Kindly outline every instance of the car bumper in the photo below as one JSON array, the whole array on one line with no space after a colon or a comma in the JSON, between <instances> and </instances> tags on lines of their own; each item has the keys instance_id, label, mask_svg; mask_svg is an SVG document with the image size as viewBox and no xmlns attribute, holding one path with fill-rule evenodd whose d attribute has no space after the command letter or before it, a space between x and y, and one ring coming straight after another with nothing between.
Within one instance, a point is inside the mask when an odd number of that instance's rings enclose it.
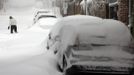
<instances>
[{"instance_id":1,"label":"car bumper","mask_svg":"<svg viewBox=\"0 0 134 75\"><path fill-rule=\"evenodd\" d=\"M84 66L77 65L73 65L73 66L67 69L65 73L65 75L88 75L92 74L90 75L94 74L101 75L99 74L108 75L131 75L132 69L128 68L127 69L126 71L124 70L119 69L121 70L113 70L109 67L105 67L105 70L104 67L101 67L98 69L99 68L93 69L94 68L90 69L92 68L88 69L90 68L86 69L82 67ZM102 68L104 69L101 69Z\"/></svg>"}]
</instances>

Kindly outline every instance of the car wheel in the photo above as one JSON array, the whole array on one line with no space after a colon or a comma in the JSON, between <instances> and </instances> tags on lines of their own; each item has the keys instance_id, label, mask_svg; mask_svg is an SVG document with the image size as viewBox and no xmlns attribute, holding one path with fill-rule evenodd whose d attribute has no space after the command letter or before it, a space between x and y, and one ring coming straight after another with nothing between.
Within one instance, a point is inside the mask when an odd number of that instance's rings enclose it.
<instances>
[{"instance_id":1,"label":"car wheel","mask_svg":"<svg viewBox=\"0 0 134 75\"><path fill-rule=\"evenodd\" d=\"M57 66L58 71L63 72L63 70L58 63Z\"/></svg>"},{"instance_id":2,"label":"car wheel","mask_svg":"<svg viewBox=\"0 0 134 75\"><path fill-rule=\"evenodd\" d=\"M66 60L65 55L63 55L63 69L65 69L67 65L67 61Z\"/></svg>"},{"instance_id":3,"label":"car wheel","mask_svg":"<svg viewBox=\"0 0 134 75\"><path fill-rule=\"evenodd\" d=\"M64 72L67 65L66 59L64 54L63 56L63 58L62 63L63 61L62 66L64 67L60 68L62 67L58 64L57 63L57 67L60 72Z\"/></svg>"}]
</instances>

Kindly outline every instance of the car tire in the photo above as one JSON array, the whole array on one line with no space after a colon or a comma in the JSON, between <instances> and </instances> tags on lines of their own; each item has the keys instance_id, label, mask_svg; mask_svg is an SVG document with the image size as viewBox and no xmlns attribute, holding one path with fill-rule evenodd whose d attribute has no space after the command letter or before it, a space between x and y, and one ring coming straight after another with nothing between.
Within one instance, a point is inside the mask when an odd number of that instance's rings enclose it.
<instances>
[{"instance_id":1,"label":"car tire","mask_svg":"<svg viewBox=\"0 0 134 75\"><path fill-rule=\"evenodd\" d=\"M65 55L63 55L63 71L67 65L67 63Z\"/></svg>"},{"instance_id":2,"label":"car tire","mask_svg":"<svg viewBox=\"0 0 134 75\"><path fill-rule=\"evenodd\" d=\"M61 68L60 64L57 64L57 67L60 72L64 72L65 70L65 68L67 65L66 59L64 54L63 56L63 61L62 59L63 64L61 65L64 67Z\"/></svg>"},{"instance_id":3,"label":"car tire","mask_svg":"<svg viewBox=\"0 0 134 75\"><path fill-rule=\"evenodd\" d=\"M57 68L59 72L63 72L63 69L59 66L61 65L57 64Z\"/></svg>"}]
</instances>

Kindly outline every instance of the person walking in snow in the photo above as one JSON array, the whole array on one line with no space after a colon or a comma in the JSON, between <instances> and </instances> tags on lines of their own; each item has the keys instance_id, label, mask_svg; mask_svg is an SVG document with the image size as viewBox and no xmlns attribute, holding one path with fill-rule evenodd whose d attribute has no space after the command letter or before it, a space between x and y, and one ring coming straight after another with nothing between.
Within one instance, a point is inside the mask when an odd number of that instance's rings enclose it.
<instances>
[{"instance_id":1,"label":"person walking in snow","mask_svg":"<svg viewBox=\"0 0 134 75\"><path fill-rule=\"evenodd\" d=\"M13 32L17 33L17 23L15 19L11 16L9 18L10 20L8 30L9 28L12 35Z\"/></svg>"}]
</instances>

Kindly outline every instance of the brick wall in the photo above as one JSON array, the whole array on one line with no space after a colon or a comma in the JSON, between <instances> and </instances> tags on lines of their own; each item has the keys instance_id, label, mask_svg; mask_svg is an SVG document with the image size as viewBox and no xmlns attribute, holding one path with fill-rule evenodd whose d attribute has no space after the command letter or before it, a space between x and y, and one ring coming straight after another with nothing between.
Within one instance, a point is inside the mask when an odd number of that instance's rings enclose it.
<instances>
[{"instance_id":1,"label":"brick wall","mask_svg":"<svg viewBox=\"0 0 134 75\"><path fill-rule=\"evenodd\" d=\"M105 0L93 0L90 10L90 14L93 16L95 16L103 18L107 18L106 4Z\"/></svg>"},{"instance_id":2,"label":"brick wall","mask_svg":"<svg viewBox=\"0 0 134 75\"><path fill-rule=\"evenodd\" d=\"M118 12L118 20L119 20L126 24L127 25L128 25L128 21L129 17L128 19L129 9L129 0L117 0L119 1Z\"/></svg>"}]
</instances>

